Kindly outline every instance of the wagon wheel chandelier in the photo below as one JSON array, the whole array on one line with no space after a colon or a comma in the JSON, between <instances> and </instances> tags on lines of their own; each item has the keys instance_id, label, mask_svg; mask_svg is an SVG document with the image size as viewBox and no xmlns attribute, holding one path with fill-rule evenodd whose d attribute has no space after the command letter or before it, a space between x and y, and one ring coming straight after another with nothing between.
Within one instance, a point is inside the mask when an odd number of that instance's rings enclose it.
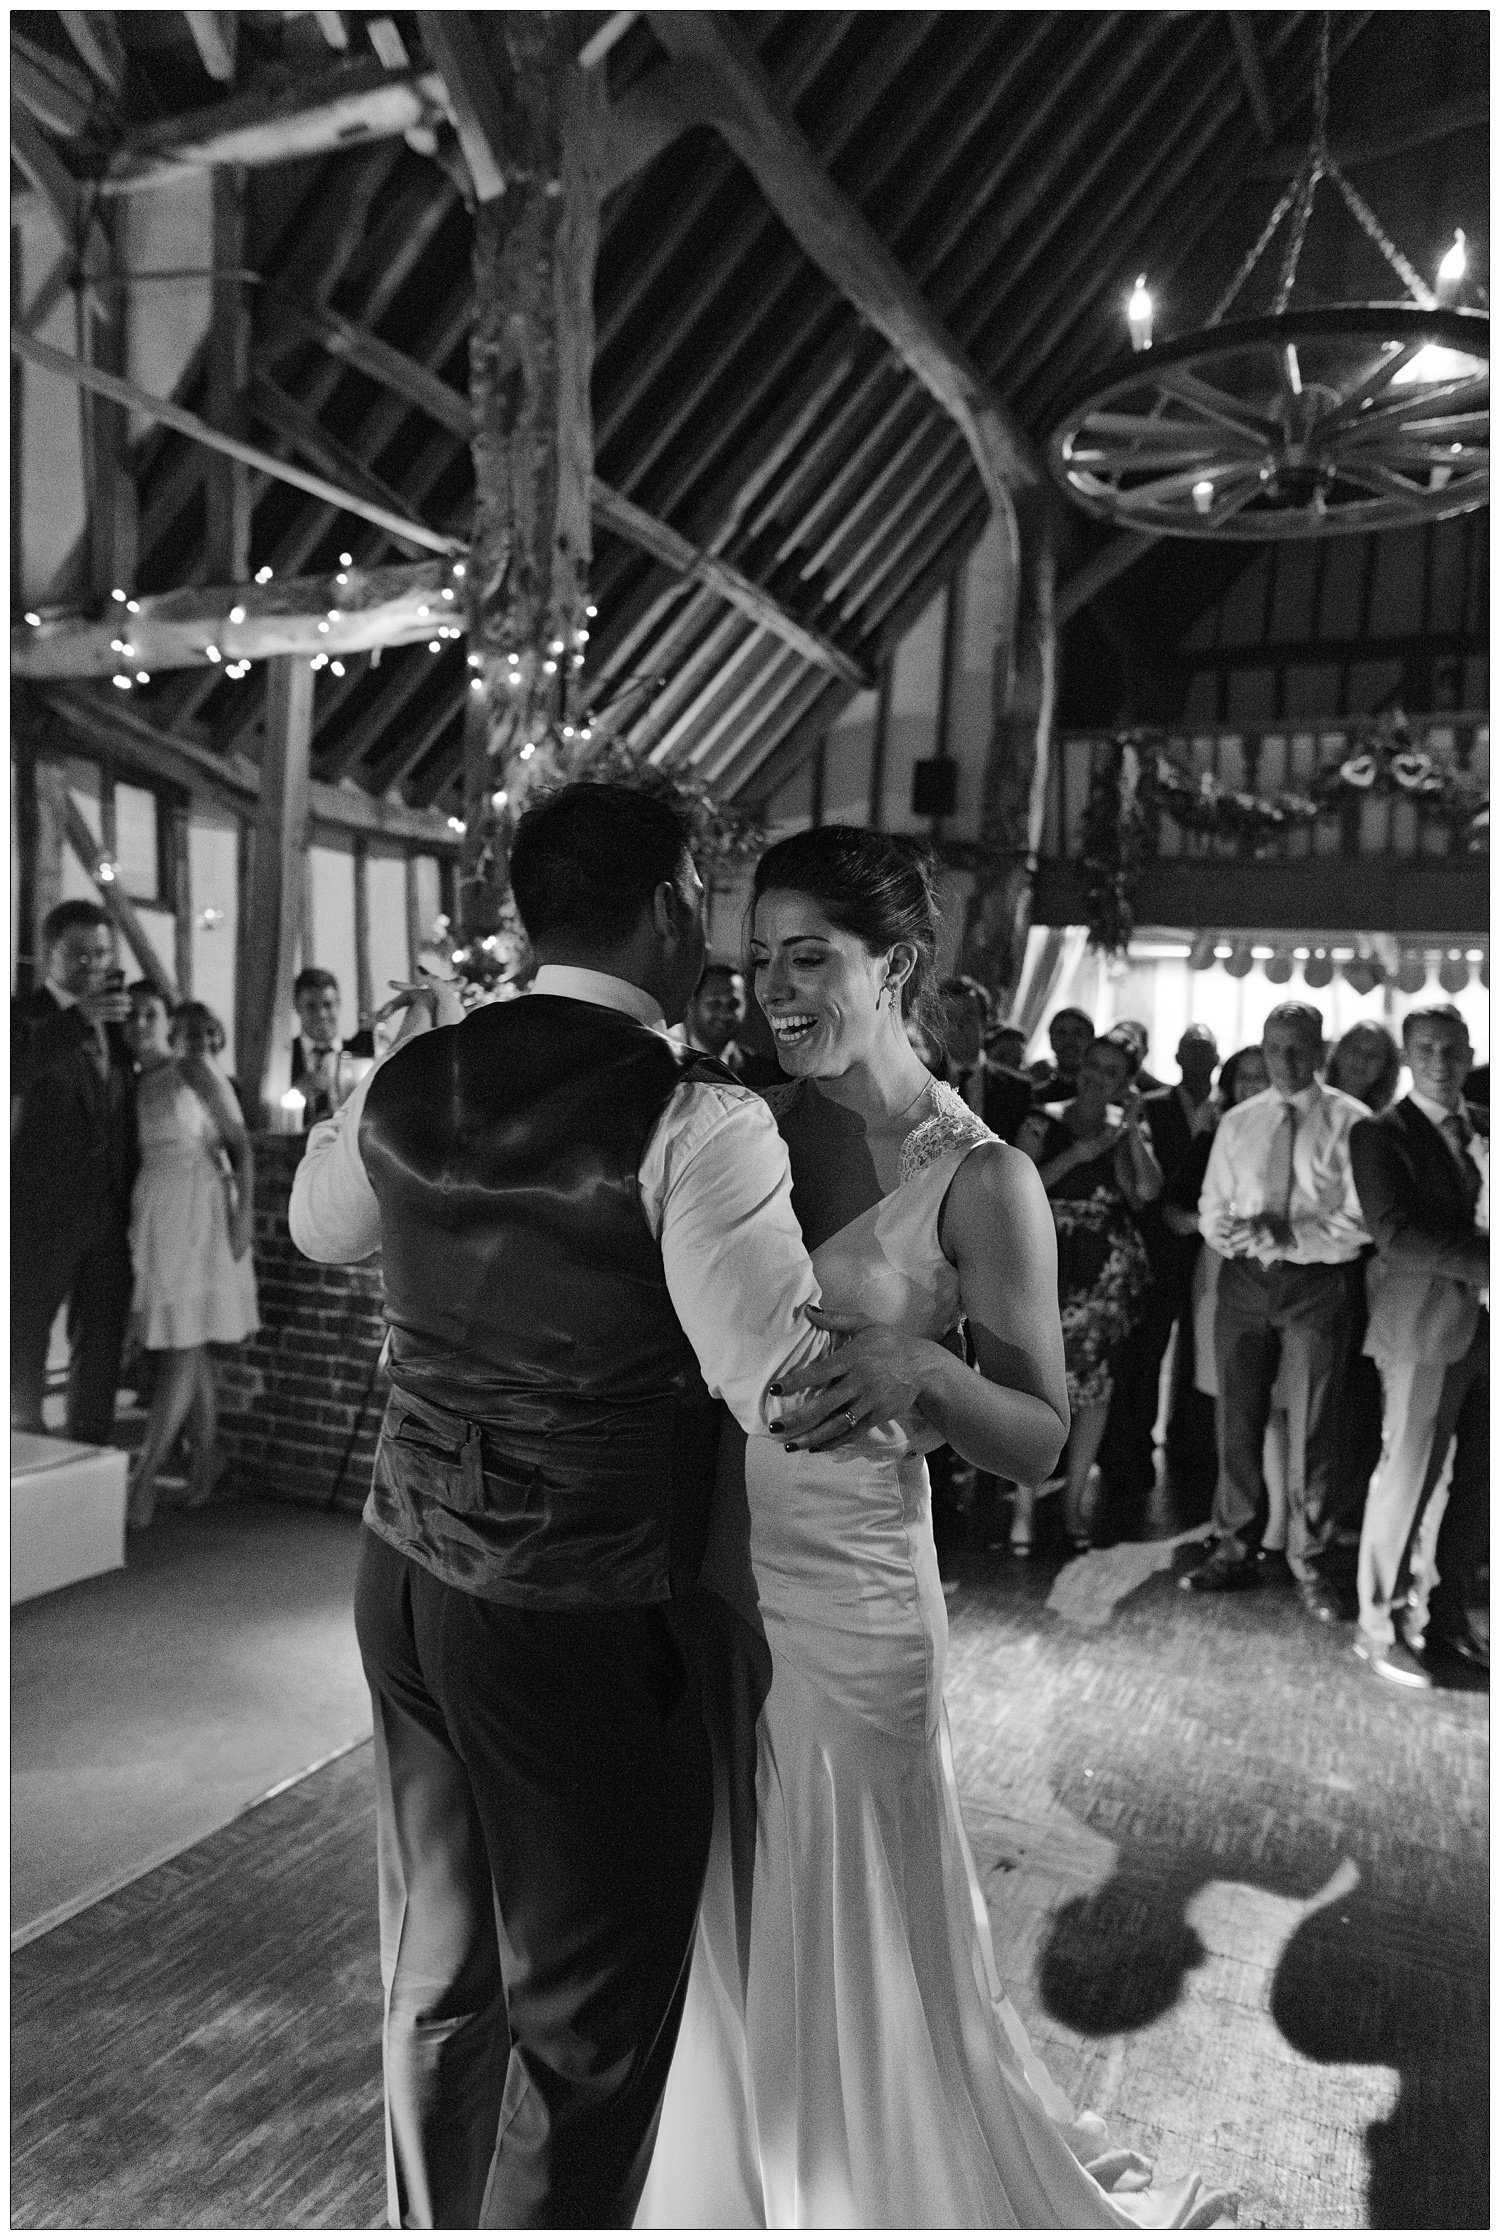
<instances>
[{"instance_id":1,"label":"wagon wheel chandelier","mask_svg":"<svg viewBox=\"0 0 1500 2240\"><path fill-rule=\"evenodd\" d=\"M1314 93L1314 129L1307 156L1203 329L1151 348L1151 300L1141 279L1128 307L1133 353L1067 409L1048 441L1049 464L1072 499L1096 517L1151 535L1262 541L1398 528L1474 510L1488 502L1488 314L1454 304L1467 267L1461 231L1441 264L1435 293L1397 248L1340 168L1327 143L1329 17L1320 26ZM1329 180L1407 291L1404 300L1288 309L1319 186ZM1225 321L1227 313L1288 219L1278 280L1269 316Z\"/></svg>"}]
</instances>

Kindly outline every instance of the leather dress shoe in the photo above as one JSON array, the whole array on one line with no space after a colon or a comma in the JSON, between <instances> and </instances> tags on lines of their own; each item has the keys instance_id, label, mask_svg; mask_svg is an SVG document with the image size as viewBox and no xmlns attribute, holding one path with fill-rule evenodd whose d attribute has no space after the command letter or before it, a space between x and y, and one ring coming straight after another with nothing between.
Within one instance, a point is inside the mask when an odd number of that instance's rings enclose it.
<instances>
[{"instance_id":1,"label":"leather dress shoe","mask_svg":"<svg viewBox=\"0 0 1500 2240\"><path fill-rule=\"evenodd\" d=\"M1348 1614L1344 1600L1337 1590L1326 1581L1314 1579L1300 1583L1300 1594L1303 1605L1308 1614L1320 1623L1333 1624L1343 1622Z\"/></svg>"},{"instance_id":2,"label":"leather dress shoe","mask_svg":"<svg viewBox=\"0 0 1500 2240\"><path fill-rule=\"evenodd\" d=\"M1489 1671L1489 1653L1487 1645L1469 1624L1465 1623L1462 1627L1451 1632L1434 1630L1429 1623L1425 1645L1429 1654L1455 1657L1478 1670Z\"/></svg>"},{"instance_id":3,"label":"leather dress shoe","mask_svg":"<svg viewBox=\"0 0 1500 2240\"><path fill-rule=\"evenodd\" d=\"M1199 1593L1213 1593L1237 1591L1253 1587L1260 1583L1260 1571L1253 1558L1237 1556L1221 1545L1214 1548L1203 1562L1181 1576L1177 1584L1184 1590Z\"/></svg>"},{"instance_id":4,"label":"leather dress shoe","mask_svg":"<svg viewBox=\"0 0 1500 2240\"><path fill-rule=\"evenodd\" d=\"M1412 1690L1430 1690L1434 1683L1421 1658L1400 1638L1389 1644L1383 1644L1361 1629L1357 1632L1353 1646L1355 1655L1367 1664L1372 1672L1385 1682Z\"/></svg>"}]
</instances>

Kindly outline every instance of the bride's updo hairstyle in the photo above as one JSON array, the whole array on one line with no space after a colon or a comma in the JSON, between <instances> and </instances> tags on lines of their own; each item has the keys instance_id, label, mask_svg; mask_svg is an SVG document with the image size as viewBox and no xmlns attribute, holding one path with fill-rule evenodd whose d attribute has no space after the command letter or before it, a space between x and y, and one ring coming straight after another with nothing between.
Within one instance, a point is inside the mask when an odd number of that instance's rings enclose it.
<instances>
[{"instance_id":1,"label":"bride's updo hairstyle","mask_svg":"<svg viewBox=\"0 0 1500 2240\"><path fill-rule=\"evenodd\" d=\"M759 859L753 880L752 907L768 892L797 892L812 898L832 925L862 941L873 957L899 942L911 943L917 951L916 965L902 988L902 1015L921 1023L933 990L940 924L930 853L918 841L834 822L800 833L770 847Z\"/></svg>"}]
</instances>

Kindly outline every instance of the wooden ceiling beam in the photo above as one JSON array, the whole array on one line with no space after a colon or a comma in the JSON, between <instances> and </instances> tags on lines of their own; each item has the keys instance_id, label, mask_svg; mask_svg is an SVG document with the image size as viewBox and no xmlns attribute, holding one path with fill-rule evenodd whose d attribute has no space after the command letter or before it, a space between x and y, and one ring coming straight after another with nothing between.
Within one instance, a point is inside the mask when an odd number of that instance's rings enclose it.
<instances>
[{"instance_id":1,"label":"wooden ceiling beam","mask_svg":"<svg viewBox=\"0 0 1500 2240\"><path fill-rule=\"evenodd\" d=\"M1488 91L1482 90L1459 95L1427 110L1335 141L1331 150L1340 168L1346 170L1390 159L1439 142L1464 131L1488 128L1490 107ZM1281 181L1293 177L1306 159L1306 147L1296 146L1271 147L1247 166L1242 177L1251 180Z\"/></svg>"},{"instance_id":2,"label":"wooden ceiling beam","mask_svg":"<svg viewBox=\"0 0 1500 2240\"><path fill-rule=\"evenodd\" d=\"M1106 588L1160 542L1159 538L1147 533L1127 530L1116 534L1057 588L1054 604L1055 623L1059 632Z\"/></svg>"},{"instance_id":3,"label":"wooden ceiling beam","mask_svg":"<svg viewBox=\"0 0 1500 2240\"><path fill-rule=\"evenodd\" d=\"M351 721L328 749L321 773L330 783L355 774L368 759L410 702L431 680L430 657L413 656L396 664L396 674L387 677L383 663L379 681L373 688L372 703ZM389 789L377 784L371 789L382 794ZM368 677L357 680L361 688L368 683Z\"/></svg>"},{"instance_id":4,"label":"wooden ceiling beam","mask_svg":"<svg viewBox=\"0 0 1500 2240\"><path fill-rule=\"evenodd\" d=\"M389 487L264 370L258 368L252 375L250 397L255 417L292 450L328 476L339 481L398 519L410 505L402 493ZM408 538L392 534L394 543L415 558L423 547Z\"/></svg>"},{"instance_id":5,"label":"wooden ceiling beam","mask_svg":"<svg viewBox=\"0 0 1500 2240\"><path fill-rule=\"evenodd\" d=\"M913 506L925 506L935 484L945 487L954 473L963 471L963 448L950 424L934 423L923 430L923 442L911 480L885 514L866 529L852 548L846 544L840 565L827 574L825 589L830 600L842 602L846 591L857 604L864 594L868 571L878 554L889 548L892 539L899 536L909 522ZM851 608L840 606L846 620L851 619Z\"/></svg>"},{"instance_id":6,"label":"wooden ceiling beam","mask_svg":"<svg viewBox=\"0 0 1500 2240\"><path fill-rule=\"evenodd\" d=\"M478 203L498 200L506 191L505 123L500 98L481 28L482 19L465 10L418 10L416 19L428 53L437 67Z\"/></svg>"},{"instance_id":7,"label":"wooden ceiling beam","mask_svg":"<svg viewBox=\"0 0 1500 2240\"><path fill-rule=\"evenodd\" d=\"M272 478L301 489L337 509L375 522L390 534L429 549L457 555L465 549L458 540L398 516L389 509L336 486L211 428L195 415L122 379L55 350L13 327L12 348L23 357L70 381L161 421L209 448L240 460Z\"/></svg>"},{"instance_id":8,"label":"wooden ceiling beam","mask_svg":"<svg viewBox=\"0 0 1500 2240\"><path fill-rule=\"evenodd\" d=\"M128 69L128 59L111 11L91 8L84 10L59 10L59 21L97 83L112 100L118 101L124 93Z\"/></svg>"},{"instance_id":9,"label":"wooden ceiling beam","mask_svg":"<svg viewBox=\"0 0 1500 2240\"><path fill-rule=\"evenodd\" d=\"M672 197L668 214L655 222L642 242L634 231L633 198L612 214L611 229L617 223L634 251L620 263L618 285L612 285L607 260L601 276L596 305L596 366L606 367L610 350L709 208L735 174L735 166L721 140L716 140L693 170L690 183ZM798 45L789 69L789 99L796 101L832 56L843 36L844 25L835 11L806 13L796 19Z\"/></svg>"},{"instance_id":10,"label":"wooden ceiling beam","mask_svg":"<svg viewBox=\"0 0 1500 2240\"><path fill-rule=\"evenodd\" d=\"M414 643L434 635L439 625L463 627L462 600L443 600L450 570L441 562L428 561L406 567L346 571L344 584L332 576L177 590L140 599L136 614L116 604L98 621L79 619L15 626L11 636L11 674L36 681L109 677L215 665L207 649L212 645L225 662L325 653L334 658L379 646ZM130 646L128 656L114 649L116 640Z\"/></svg>"},{"instance_id":11,"label":"wooden ceiling beam","mask_svg":"<svg viewBox=\"0 0 1500 2240\"><path fill-rule=\"evenodd\" d=\"M391 73L375 59L360 59L267 92L252 90L206 109L181 114L124 135L98 185L102 194L128 193L192 172L229 162L252 168L344 152L361 142L399 137L412 130L447 122L448 108L443 79L437 71Z\"/></svg>"},{"instance_id":12,"label":"wooden ceiling beam","mask_svg":"<svg viewBox=\"0 0 1500 2240\"><path fill-rule=\"evenodd\" d=\"M96 751L130 760L147 772L216 796L228 806L241 811L259 800L259 768L239 757L230 765L189 741L160 731L134 711L91 699L85 691L56 690L41 696L43 702L83 743ZM456 849L458 839L441 816L375 798L355 787L312 782L309 787L309 809L314 825L341 834L356 833L414 842L446 853Z\"/></svg>"},{"instance_id":13,"label":"wooden ceiling beam","mask_svg":"<svg viewBox=\"0 0 1500 2240\"><path fill-rule=\"evenodd\" d=\"M1255 38L1253 16L1239 11L1229 10L1228 20L1246 96L1257 129L1264 144L1269 148L1274 141L1275 129L1265 71Z\"/></svg>"},{"instance_id":14,"label":"wooden ceiling beam","mask_svg":"<svg viewBox=\"0 0 1500 2240\"><path fill-rule=\"evenodd\" d=\"M729 109L719 128L802 247L863 316L879 329L962 430L993 503L1004 507L1012 489L1036 486L1042 471L1028 440L857 208L829 178L751 47L730 18L697 11L651 11L650 20L658 39L675 60L698 60L714 70Z\"/></svg>"},{"instance_id":15,"label":"wooden ceiling beam","mask_svg":"<svg viewBox=\"0 0 1500 2240\"><path fill-rule=\"evenodd\" d=\"M859 665L818 632L797 621L757 585L730 564L693 546L690 541L596 477L592 488L593 521L653 555L677 573L704 585L824 668L859 681ZM346 359L417 408L436 418L460 441L473 423L468 401L388 345L367 337L351 323L323 314L308 314L308 322Z\"/></svg>"},{"instance_id":16,"label":"wooden ceiling beam","mask_svg":"<svg viewBox=\"0 0 1500 2240\"><path fill-rule=\"evenodd\" d=\"M610 103L606 112L604 144L600 156L601 199L607 199L687 131L710 123L711 83L704 73L669 62L654 69Z\"/></svg>"},{"instance_id":17,"label":"wooden ceiling beam","mask_svg":"<svg viewBox=\"0 0 1500 2240\"><path fill-rule=\"evenodd\" d=\"M65 59L33 43L13 27L10 34L11 94L23 101L40 126L64 138L77 137L87 126L95 101L95 87L89 76Z\"/></svg>"},{"instance_id":18,"label":"wooden ceiling beam","mask_svg":"<svg viewBox=\"0 0 1500 2240\"><path fill-rule=\"evenodd\" d=\"M218 83L233 84L236 75L237 19L235 11L226 9L202 10L183 10L196 49L205 72Z\"/></svg>"},{"instance_id":19,"label":"wooden ceiling beam","mask_svg":"<svg viewBox=\"0 0 1500 2240\"><path fill-rule=\"evenodd\" d=\"M912 545L920 542L930 525L950 508L968 508L961 503L972 471L971 462L960 454L948 474L934 475L924 491L921 504L901 520L896 534L875 562L860 574L856 600L846 611L846 620L863 636L868 635L868 622L861 623L861 611L869 607L882 583L897 569Z\"/></svg>"}]
</instances>

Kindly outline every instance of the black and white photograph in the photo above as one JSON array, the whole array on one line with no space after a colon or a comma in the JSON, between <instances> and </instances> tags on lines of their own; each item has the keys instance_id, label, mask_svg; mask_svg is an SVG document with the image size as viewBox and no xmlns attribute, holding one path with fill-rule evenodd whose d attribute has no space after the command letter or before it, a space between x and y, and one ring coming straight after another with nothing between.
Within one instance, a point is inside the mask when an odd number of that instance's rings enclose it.
<instances>
[{"instance_id":1,"label":"black and white photograph","mask_svg":"<svg viewBox=\"0 0 1500 2240\"><path fill-rule=\"evenodd\" d=\"M12 9L10 13L10 2228L65 2231L1489 2231L1489 13L1464 9Z\"/></svg>"}]
</instances>

